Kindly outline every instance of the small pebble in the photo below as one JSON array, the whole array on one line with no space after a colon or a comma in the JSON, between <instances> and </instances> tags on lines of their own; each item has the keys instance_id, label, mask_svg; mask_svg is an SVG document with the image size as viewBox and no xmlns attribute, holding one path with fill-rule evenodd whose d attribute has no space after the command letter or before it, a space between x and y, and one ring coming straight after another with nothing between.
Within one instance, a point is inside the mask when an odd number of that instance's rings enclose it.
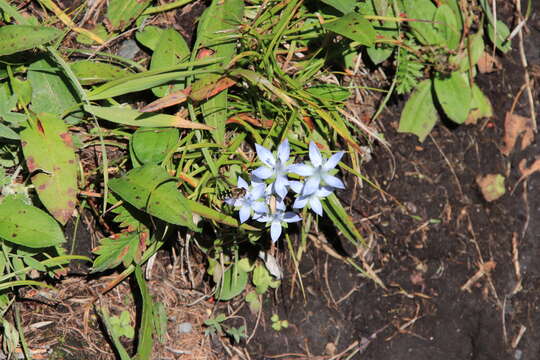
<instances>
[{"instance_id":1,"label":"small pebble","mask_svg":"<svg viewBox=\"0 0 540 360\"><path fill-rule=\"evenodd\" d=\"M514 357L516 360L520 360L521 359L523 354L522 350L517 349L516 351L515 349Z\"/></svg>"},{"instance_id":2,"label":"small pebble","mask_svg":"<svg viewBox=\"0 0 540 360\"><path fill-rule=\"evenodd\" d=\"M192 324L188 322L185 322L178 325L178 332L183 333L190 333L192 330Z\"/></svg>"},{"instance_id":3,"label":"small pebble","mask_svg":"<svg viewBox=\"0 0 540 360\"><path fill-rule=\"evenodd\" d=\"M123 57L126 58L133 60L135 56L140 49L135 41L131 39L130 39L123 41L118 51L118 55Z\"/></svg>"}]
</instances>

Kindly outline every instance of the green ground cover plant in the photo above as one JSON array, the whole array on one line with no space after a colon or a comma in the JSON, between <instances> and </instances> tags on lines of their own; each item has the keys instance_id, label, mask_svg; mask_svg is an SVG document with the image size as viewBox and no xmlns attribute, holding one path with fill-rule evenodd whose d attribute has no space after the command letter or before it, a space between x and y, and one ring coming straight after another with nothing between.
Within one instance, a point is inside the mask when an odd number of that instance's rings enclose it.
<instances>
[{"instance_id":1,"label":"green ground cover plant","mask_svg":"<svg viewBox=\"0 0 540 360\"><path fill-rule=\"evenodd\" d=\"M141 268L165 244L178 238L196 245L206 256L208 273L215 283L214 298L225 302L243 294L250 283L254 288L244 296L252 309L261 309L260 295L280 285L282 274L272 253L276 242L282 241L296 265L301 261L310 233L318 232L318 222L329 220L344 239L360 249L365 243L345 205L335 193L358 180L371 184L362 169L362 145L387 144L382 134L346 114L345 103L355 89L346 85L344 75L360 55L372 68L383 67L395 75L382 100L376 118L390 97L410 94L400 118L399 131L415 134L423 142L442 115L457 124L491 116L491 106L474 81L477 63L491 42L498 52L510 50L509 28L494 16L488 1L431 0L249 1L238 0L212 1L198 20L193 46L176 30L152 25L153 16L183 6L191 1L176 1L159 7L153 1L111 0L103 13L107 25L80 29L73 20L89 9L85 2L72 14L67 14L51 0L33 1L44 16L40 19L18 11L16 2L0 0L0 152L2 197L0 201L0 289L0 309L4 314L12 303L17 286L51 286L28 277L31 271L54 277L61 277L64 265L74 259L91 261L94 274L120 268L120 279L134 275L143 303L135 357L130 356L118 338L132 332L124 317L111 317L105 309L97 309L120 358L149 359L160 314L148 291ZM101 239L92 259L65 251L63 226L88 207L87 194L98 194L101 201L100 217L107 216L116 232ZM144 55L132 58L107 51L106 45L121 37L132 37ZM365 262L352 258L345 260L380 286L385 286ZM102 156L97 166L90 167L81 160L82 151L96 147ZM226 327L236 342L244 335L240 329ZM4 333L13 339L13 327L3 325ZM222 319L207 325L220 331ZM112 148L123 156L109 157ZM286 325L276 319L277 331Z\"/></svg>"}]
</instances>

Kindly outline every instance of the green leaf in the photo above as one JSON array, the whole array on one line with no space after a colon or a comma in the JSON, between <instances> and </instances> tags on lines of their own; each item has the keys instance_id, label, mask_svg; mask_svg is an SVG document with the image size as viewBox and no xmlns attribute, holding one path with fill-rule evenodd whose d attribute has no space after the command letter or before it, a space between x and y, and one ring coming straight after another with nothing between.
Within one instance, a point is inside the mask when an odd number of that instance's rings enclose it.
<instances>
[{"instance_id":1,"label":"green leaf","mask_svg":"<svg viewBox=\"0 0 540 360\"><path fill-rule=\"evenodd\" d=\"M143 30L138 31L135 35L136 39L144 46L148 48L154 52L159 42L161 37L165 30L158 27L149 25L150 26L145 26Z\"/></svg>"},{"instance_id":2,"label":"green leaf","mask_svg":"<svg viewBox=\"0 0 540 360\"><path fill-rule=\"evenodd\" d=\"M61 117L65 116L69 112L80 110L78 98L70 85L70 81L66 78L61 69L57 67L50 58L45 58L31 64L29 68L28 78L33 88L31 108L34 113L46 112ZM72 124L80 121L82 117L82 111L77 114L71 114L66 117L65 121Z\"/></svg>"},{"instance_id":3,"label":"green leaf","mask_svg":"<svg viewBox=\"0 0 540 360\"><path fill-rule=\"evenodd\" d=\"M498 49L504 53L506 53L511 50L511 42L507 40L510 34L510 31L506 24L499 20L497 20L496 25L496 30L495 26L490 23L487 24L488 29L487 30L488 36L490 40Z\"/></svg>"},{"instance_id":4,"label":"green leaf","mask_svg":"<svg viewBox=\"0 0 540 360\"><path fill-rule=\"evenodd\" d=\"M127 70L121 67L110 64L97 61L85 60L81 60L69 64L72 70L81 84L84 85L91 85L114 80L125 76L128 74Z\"/></svg>"},{"instance_id":5,"label":"green leaf","mask_svg":"<svg viewBox=\"0 0 540 360\"><path fill-rule=\"evenodd\" d=\"M472 89L472 97L471 110L468 116L467 123L476 123L477 120L481 118L489 118L493 116L493 109L491 103L489 99L475 83Z\"/></svg>"},{"instance_id":6,"label":"green leaf","mask_svg":"<svg viewBox=\"0 0 540 360\"><path fill-rule=\"evenodd\" d=\"M223 277L222 282L219 287L219 292L216 298L223 301L229 300L238 295L242 292L247 284L248 277L248 273L241 270L236 266L234 265L225 272Z\"/></svg>"},{"instance_id":7,"label":"green leaf","mask_svg":"<svg viewBox=\"0 0 540 360\"><path fill-rule=\"evenodd\" d=\"M353 11L356 6L357 2L357 0L321 0L321 2L326 4L334 8L344 14L346 14Z\"/></svg>"},{"instance_id":8,"label":"green leaf","mask_svg":"<svg viewBox=\"0 0 540 360\"><path fill-rule=\"evenodd\" d=\"M319 85L311 86L305 90L316 98L322 99L326 101L335 102L342 102L346 100L350 97L350 93L348 89L344 87L332 84L323 84Z\"/></svg>"},{"instance_id":9,"label":"green leaf","mask_svg":"<svg viewBox=\"0 0 540 360\"><path fill-rule=\"evenodd\" d=\"M109 34L103 24L98 24L93 28L88 30L100 38L105 40L109 40L114 34ZM87 34L83 33L79 33L76 38L76 41L81 44L88 45L93 45L97 44L95 40L90 38Z\"/></svg>"},{"instance_id":10,"label":"green leaf","mask_svg":"<svg viewBox=\"0 0 540 360\"><path fill-rule=\"evenodd\" d=\"M362 243L363 245L364 241L362 235L358 231L355 225L353 220L346 210L344 209L336 195L332 193L332 194L327 197L323 199L322 203L324 212L332 221L338 230L340 230L345 237L354 244Z\"/></svg>"},{"instance_id":11,"label":"green leaf","mask_svg":"<svg viewBox=\"0 0 540 360\"><path fill-rule=\"evenodd\" d=\"M140 232L126 232L112 238L104 238L99 241L99 246L92 251L97 255L97 256L92 265L92 273L100 272L117 267L121 262L126 267L132 264L137 254L141 249L139 248L140 240Z\"/></svg>"},{"instance_id":12,"label":"green leaf","mask_svg":"<svg viewBox=\"0 0 540 360\"><path fill-rule=\"evenodd\" d=\"M434 126L438 118L437 111L433 101L433 90L431 80L424 80L419 84L406 103L401 115L398 132L403 133L403 132L415 134L419 138L419 142L423 142Z\"/></svg>"},{"instance_id":13,"label":"green leaf","mask_svg":"<svg viewBox=\"0 0 540 360\"><path fill-rule=\"evenodd\" d=\"M66 125L59 117L46 113L41 113L32 121L32 125L25 128L20 134L23 152L29 172L33 174L32 181L40 200L47 209L61 224L65 224L73 214L77 201L78 184L77 183L78 165L72 138Z\"/></svg>"},{"instance_id":14,"label":"green leaf","mask_svg":"<svg viewBox=\"0 0 540 360\"><path fill-rule=\"evenodd\" d=\"M153 312L154 304L145 281L140 265L135 266L135 277L141 294L142 304L142 312L140 324L138 340L137 353L134 358L134 360L149 360L152 354L153 340L152 335L154 331Z\"/></svg>"},{"instance_id":15,"label":"green leaf","mask_svg":"<svg viewBox=\"0 0 540 360\"><path fill-rule=\"evenodd\" d=\"M211 5L205 11L201 17L197 30L197 34L199 43L199 48L205 47L210 49L214 52L212 56L222 58L222 64L216 64L210 68L222 70L224 65L227 65L232 59L236 51L236 39L235 35L239 35L238 27L241 23L244 11L244 0L231 0L227 1L217 0L213 0ZM201 110L204 117L204 122L215 129L211 131L214 140L219 144L223 146L225 138L225 126L227 118L228 98L226 89L201 104Z\"/></svg>"},{"instance_id":16,"label":"green leaf","mask_svg":"<svg viewBox=\"0 0 540 360\"><path fill-rule=\"evenodd\" d=\"M408 17L409 18L414 19L408 23L419 42L425 45L439 45L445 42L434 27L433 21L437 8L431 0L402 0L403 5Z\"/></svg>"},{"instance_id":17,"label":"green leaf","mask_svg":"<svg viewBox=\"0 0 540 360\"><path fill-rule=\"evenodd\" d=\"M20 137L17 133L7 126L3 124L0 123L0 138L5 138L14 140L18 140L21 138ZM1 119L1 114L0 117Z\"/></svg>"},{"instance_id":18,"label":"green leaf","mask_svg":"<svg viewBox=\"0 0 540 360\"><path fill-rule=\"evenodd\" d=\"M192 216L187 199L177 190L175 179L170 176L165 169L156 165L146 165L134 169L130 171L121 178L113 179L109 182L110 188L126 201L138 209L169 223L188 227L194 231L200 231L193 222Z\"/></svg>"},{"instance_id":19,"label":"green leaf","mask_svg":"<svg viewBox=\"0 0 540 360\"><path fill-rule=\"evenodd\" d=\"M366 50L368 55L370 59L373 63L375 65L377 65L383 62L389 58L392 54L394 50L394 47L383 44L379 45L379 46L375 45L367 48Z\"/></svg>"},{"instance_id":20,"label":"green leaf","mask_svg":"<svg viewBox=\"0 0 540 360\"><path fill-rule=\"evenodd\" d=\"M182 36L176 30L169 28L161 32L160 36L151 59L150 70L156 70L175 65L189 58L190 52L188 45ZM185 81L174 81L169 84L153 88L152 90L155 95L159 97L163 97L172 91L177 91L185 88Z\"/></svg>"},{"instance_id":21,"label":"green leaf","mask_svg":"<svg viewBox=\"0 0 540 360\"><path fill-rule=\"evenodd\" d=\"M444 44L448 46L448 48L454 50L458 48L460 42L461 34L461 28L459 28L459 22L457 16L454 12L450 6L443 4L437 8L434 17L434 25L443 39L444 39Z\"/></svg>"},{"instance_id":22,"label":"green leaf","mask_svg":"<svg viewBox=\"0 0 540 360\"><path fill-rule=\"evenodd\" d=\"M110 0L106 15L112 26L115 30L123 31L125 29L142 14L142 13L150 4L153 0Z\"/></svg>"},{"instance_id":23,"label":"green leaf","mask_svg":"<svg viewBox=\"0 0 540 360\"><path fill-rule=\"evenodd\" d=\"M63 33L61 30L51 27L24 25L5 25L0 28L0 56L8 55L23 51L32 49L50 42L61 36Z\"/></svg>"},{"instance_id":24,"label":"green leaf","mask_svg":"<svg viewBox=\"0 0 540 360\"><path fill-rule=\"evenodd\" d=\"M337 20L324 24L323 27L328 30L346 37L363 45L372 46L375 40L376 33L371 23L360 14L354 12L350 12Z\"/></svg>"},{"instance_id":25,"label":"green leaf","mask_svg":"<svg viewBox=\"0 0 540 360\"><path fill-rule=\"evenodd\" d=\"M64 242L64 235L59 225L53 218L43 211L11 196L7 196L0 204L0 237L4 238L6 241L31 248L41 248L58 245Z\"/></svg>"},{"instance_id":26,"label":"green leaf","mask_svg":"<svg viewBox=\"0 0 540 360\"><path fill-rule=\"evenodd\" d=\"M211 128L204 124L197 123L186 120L178 116L164 114L142 113L126 105L104 107L89 105L85 105L84 110L98 117L115 123L132 126L149 127L170 127L185 128L209 130Z\"/></svg>"},{"instance_id":27,"label":"green leaf","mask_svg":"<svg viewBox=\"0 0 540 360\"><path fill-rule=\"evenodd\" d=\"M132 136L130 143L130 145L134 155L139 162L143 164L152 163L157 164L164 160L166 155L176 146L179 136L179 130L171 128L159 129L139 128Z\"/></svg>"},{"instance_id":28,"label":"green leaf","mask_svg":"<svg viewBox=\"0 0 540 360\"><path fill-rule=\"evenodd\" d=\"M465 74L458 72L453 72L449 77L443 78L437 76L434 80L435 93L438 101L449 119L459 124L464 123L468 116L472 99L472 91Z\"/></svg>"},{"instance_id":29,"label":"green leaf","mask_svg":"<svg viewBox=\"0 0 540 360\"><path fill-rule=\"evenodd\" d=\"M266 292L270 285L273 279L264 265L257 265L254 270L252 279L253 283L256 287L257 294L262 294Z\"/></svg>"},{"instance_id":30,"label":"green leaf","mask_svg":"<svg viewBox=\"0 0 540 360\"><path fill-rule=\"evenodd\" d=\"M10 83L14 93L17 97L17 99L20 105L28 106L32 99L32 87L29 80L22 80L16 77L11 79Z\"/></svg>"}]
</instances>

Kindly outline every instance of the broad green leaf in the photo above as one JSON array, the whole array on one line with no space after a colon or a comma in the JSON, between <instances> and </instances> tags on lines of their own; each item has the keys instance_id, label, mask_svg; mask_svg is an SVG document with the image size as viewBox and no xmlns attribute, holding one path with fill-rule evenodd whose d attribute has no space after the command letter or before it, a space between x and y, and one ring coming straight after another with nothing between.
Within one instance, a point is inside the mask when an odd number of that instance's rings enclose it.
<instances>
[{"instance_id":1,"label":"broad green leaf","mask_svg":"<svg viewBox=\"0 0 540 360\"><path fill-rule=\"evenodd\" d=\"M442 78L438 76L434 78L434 85L436 97L438 101L448 118L456 123L461 124L465 122L469 113L472 97L472 92L465 74L458 72L454 72L448 77Z\"/></svg>"},{"instance_id":2,"label":"broad green leaf","mask_svg":"<svg viewBox=\"0 0 540 360\"><path fill-rule=\"evenodd\" d=\"M131 265L137 255L141 251L140 244L140 233L136 232L124 232L119 234L119 236L112 238L104 238L99 241L99 246L92 251L97 255L97 256L92 265L92 273L99 272L114 268L123 263L125 267Z\"/></svg>"},{"instance_id":3,"label":"broad green leaf","mask_svg":"<svg viewBox=\"0 0 540 360\"><path fill-rule=\"evenodd\" d=\"M170 176L165 169L156 165L146 165L131 170L126 174L120 178L113 179L109 181L110 188L124 200L132 205L136 208L169 223L188 227L192 230L199 231L192 219L192 214L186 199L177 188L175 179Z\"/></svg>"},{"instance_id":4,"label":"broad green leaf","mask_svg":"<svg viewBox=\"0 0 540 360\"><path fill-rule=\"evenodd\" d=\"M458 3L462 0L442 0L441 2L451 8L456 16L458 26L458 30L463 28L463 21L460 4Z\"/></svg>"},{"instance_id":5,"label":"broad green leaf","mask_svg":"<svg viewBox=\"0 0 540 360\"><path fill-rule=\"evenodd\" d=\"M244 0L230 0L226 1L218 0L213 0L211 5L205 11L201 17L197 30L197 34L199 43L199 49L204 47L210 49L214 52L212 56L222 58L223 63L214 65L210 68L221 69L231 61L236 51L236 36L244 14ZM226 89L215 96L204 102L201 106L202 113L206 124L213 127L212 135L216 143L223 145L225 139L225 126L227 118L228 98Z\"/></svg>"},{"instance_id":6,"label":"broad green leaf","mask_svg":"<svg viewBox=\"0 0 540 360\"><path fill-rule=\"evenodd\" d=\"M7 241L30 248L41 248L58 245L64 242L64 235L59 225L53 218L43 211L11 196L7 196L0 204L0 236Z\"/></svg>"},{"instance_id":7,"label":"broad green leaf","mask_svg":"<svg viewBox=\"0 0 540 360\"><path fill-rule=\"evenodd\" d=\"M133 21L135 21L150 4L153 0L109 0L106 16L110 22L114 30L124 31Z\"/></svg>"},{"instance_id":8,"label":"broad green leaf","mask_svg":"<svg viewBox=\"0 0 540 360\"><path fill-rule=\"evenodd\" d=\"M368 55L370 59L373 63L375 65L377 65L383 62L389 58L392 54L394 50L394 47L383 44L379 46L375 45L367 48L366 50Z\"/></svg>"},{"instance_id":9,"label":"broad green leaf","mask_svg":"<svg viewBox=\"0 0 540 360\"><path fill-rule=\"evenodd\" d=\"M19 140L20 138L20 136L14 131L9 127L1 123L0 124L0 138L5 138L13 140ZM2 115L0 115L0 120L2 117Z\"/></svg>"},{"instance_id":10,"label":"broad green leaf","mask_svg":"<svg viewBox=\"0 0 540 360\"><path fill-rule=\"evenodd\" d=\"M84 110L98 117L115 123L132 126L149 127L171 127L195 129L210 130L211 128L204 124L192 122L184 119L179 116L164 114L142 113L132 108L128 105L103 107L90 105L85 105Z\"/></svg>"},{"instance_id":11,"label":"broad green leaf","mask_svg":"<svg viewBox=\"0 0 540 360\"><path fill-rule=\"evenodd\" d=\"M262 294L266 292L270 285L273 280L270 274L264 265L258 264L260 265L256 266L253 272L252 279L253 283L256 287L256 291L258 294Z\"/></svg>"},{"instance_id":12,"label":"broad green leaf","mask_svg":"<svg viewBox=\"0 0 540 360\"><path fill-rule=\"evenodd\" d=\"M152 163L157 164L164 160L166 155L176 146L179 136L179 130L171 128L159 129L146 129L138 129L132 136L130 143L131 148L137 160L138 161L143 164L148 164Z\"/></svg>"},{"instance_id":13,"label":"broad green leaf","mask_svg":"<svg viewBox=\"0 0 540 360\"><path fill-rule=\"evenodd\" d=\"M415 134L419 138L419 142L423 142L434 126L438 118L437 111L433 101L433 90L431 80L424 80L418 85L416 89L411 95L406 103L401 115L398 132L404 133L403 132Z\"/></svg>"},{"instance_id":14,"label":"broad green leaf","mask_svg":"<svg viewBox=\"0 0 540 360\"><path fill-rule=\"evenodd\" d=\"M215 297L220 300L225 301L229 300L240 294L244 289L247 284L248 277L248 273L243 271L237 266L233 265L224 274L222 281L219 285L218 295Z\"/></svg>"},{"instance_id":15,"label":"broad green leaf","mask_svg":"<svg viewBox=\"0 0 540 360\"><path fill-rule=\"evenodd\" d=\"M321 2L326 4L334 8L344 14L346 14L353 11L356 6L357 2L357 0L321 0Z\"/></svg>"},{"instance_id":16,"label":"broad green leaf","mask_svg":"<svg viewBox=\"0 0 540 360\"><path fill-rule=\"evenodd\" d=\"M134 360L150 360L152 354L154 325L153 315L154 304L148 288L142 271L140 265L135 266L135 276L141 296L142 302L142 311L140 325L138 332L138 340L137 353L134 358Z\"/></svg>"},{"instance_id":17,"label":"broad green leaf","mask_svg":"<svg viewBox=\"0 0 540 360\"><path fill-rule=\"evenodd\" d=\"M376 33L371 23L360 14L354 12L350 12L337 20L324 24L324 28L328 30L346 37L361 44L361 45L372 46L375 40Z\"/></svg>"},{"instance_id":18,"label":"broad green leaf","mask_svg":"<svg viewBox=\"0 0 540 360\"><path fill-rule=\"evenodd\" d=\"M437 9L431 0L402 0L402 2L406 11L408 18L414 19L408 23L419 42L425 45L441 45L444 41L435 28L433 22L434 15Z\"/></svg>"},{"instance_id":19,"label":"broad green leaf","mask_svg":"<svg viewBox=\"0 0 540 360\"><path fill-rule=\"evenodd\" d=\"M79 101L72 88L68 79L63 73L61 69L57 67L51 59L47 57L31 64L29 68L28 78L33 88L31 108L34 113L47 112L60 117L64 116L68 112L72 112L79 109ZM82 117L82 112L66 116L65 121L72 124L80 121Z\"/></svg>"},{"instance_id":20,"label":"broad green leaf","mask_svg":"<svg viewBox=\"0 0 540 360\"><path fill-rule=\"evenodd\" d=\"M72 215L76 205L78 188L77 182L78 166L73 143L71 135L62 119L52 114L41 113L32 121L32 125L25 128L20 134L23 152L29 172L33 174L32 181L40 200L47 209L61 224L65 224Z\"/></svg>"},{"instance_id":21,"label":"broad green leaf","mask_svg":"<svg viewBox=\"0 0 540 360\"><path fill-rule=\"evenodd\" d=\"M144 46L148 48L154 52L159 42L161 37L165 30L158 27L149 25L150 26L145 26L143 30L138 31L135 35L136 39Z\"/></svg>"},{"instance_id":22,"label":"broad green leaf","mask_svg":"<svg viewBox=\"0 0 540 360\"><path fill-rule=\"evenodd\" d=\"M115 34L109 34L103 24L97 24L93 29L89 29L90 32L94 34L98 37L104 40L107 40L111 38ZM93 45L97 44L97 42L86 34L87 33L79 33L76 38L76 41L81 44L88 45Z\"/></svg>"},{"instance_id":23,"label":"broad green leaf","mask_svg":"<svg viewBox=\"0 0 540 360\"><path fill-rule=\"evenodd\" d=\"M187 199L187 203L191 211L196 214L204 218L215 221L219 223L252 231L259 231L261 230L246 223L239 225L238 220L221 212L217 211L198 202L193 200Z\"/></svg>"},{"instance_id":24,"label":"broad green leaf","mask_svg":"<svg viewBox=\"0 0 540 360\"><path fill-rule=\"evenodd\" d=\"M23 51L32 49L50 42L60 37L63 33L61 30L51 27L23 25L5 25L0 27L0 56L8 55Z\"/></svg>"},{"instance_id":25,"label":"broad green leaf","mask_svg":"<svg viewBox=\"0 0 540 360\"><path fill-rule=\"evenodd\" d=\"M156 70L168 67L179 63L188 59L190 52L189 48L182 35L172 28L161 31L160 37L151 59L150 70ZM162 97L173 91L181 90L185 88L185 81L178 80L170 83L170 84L152 88L153 93L158 97Z\"/></svg>"},{"instance_id":26,"label":"broad green leaf","mask_svg":"<svg viewBox=\"0 0 540 360\"><path fill-rule=\"evenodd\" d=\"M130 73L127 70L121 67L107 63L89 60L80 60L70 64L70 66L77 78L82 85L90 85L110 81L124 77Z\"/></svg>"},{"instance_id":27,"label":"broad green leaf","mask_svg":"<svg viewBox=\"0 0 540 360\"><path fill-rule=\"evenodd\" d=\"M497 49L505 53L511 50L511 42L507 40L510 34L510 30L504 22L497 20L496 25L496 30L495 26L490 23L487 24L488 29L487 30L488 36L491 42L496 45Z\"/></svg>"},{"instance_id":28,"label":"broad green leaf","mask_svg":"<svg viewBox=\"0 0 540 360\"><path fill-rule=\"evenodd\" d=\"M483 30L469 36L465 39L467 51L460 52L450 60L453 64L457 64L459 67L459 71L465 72L469 69L471 64L475 66L484 52L485 46L483 38ZM470 40L470 46L468 45Z\"/></svg>"},{"instance_id":29,"label":"broad green leaf","mask_svg":"<svg viewBox=\"0 0 540 360\"><path fill-rule=\"evenodd\" d=\"M30 81L26 80L22 80L16 77L9 80L14 93L17 97L18 103L21 105L28 106L32 99L32 87Z\"/></svg>"},{"instance_id":30,"label":"broad green leaf","mask_svg":"<svg viewBox=\"0 0 540 360\"><path fill-rule=\"evenodd\" d=\"M474 83L472 90L472 98L471 109L467 119L467 124L476 123L478 119L485 117L489 118L493 116L493 109L490 101L487 97L478 86Z\"/></svg>"},{"instance_id":31,"label":"broad green leaf","mask_svg":"<svg viewBox=\"0 0 540 360\"><path fill-rule=\"evenodd\" d=\"M454 12L450 6L443 4L437 8L434 17L434 26L438 31L444 41L441 45L446 45L450 49L454 50L458 48L460 42L461 34L461 28L459 28L457 16Z\"/></svg>"}]
</instances>

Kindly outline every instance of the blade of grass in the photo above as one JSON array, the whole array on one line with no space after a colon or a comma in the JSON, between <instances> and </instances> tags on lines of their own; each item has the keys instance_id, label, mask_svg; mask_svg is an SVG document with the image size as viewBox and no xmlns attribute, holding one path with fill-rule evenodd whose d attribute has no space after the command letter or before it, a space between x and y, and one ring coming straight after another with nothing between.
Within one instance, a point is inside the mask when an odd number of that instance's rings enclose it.
<instances>
[{"instance_id":1,"label":"blade of grass","mask_svg":"<svg viewBox=\"0 0 540 360\"><path fill-rule=\"evenodd\" d=\"M135 270L135 276L141 296L142 302L142 313L139 331L137 353L134 358L134 360L149 360L152 352L153 340L152 335L154 330L153 321L153 301L146 284L140 265L136 265Z\"/></svg>"}]
</instances>

